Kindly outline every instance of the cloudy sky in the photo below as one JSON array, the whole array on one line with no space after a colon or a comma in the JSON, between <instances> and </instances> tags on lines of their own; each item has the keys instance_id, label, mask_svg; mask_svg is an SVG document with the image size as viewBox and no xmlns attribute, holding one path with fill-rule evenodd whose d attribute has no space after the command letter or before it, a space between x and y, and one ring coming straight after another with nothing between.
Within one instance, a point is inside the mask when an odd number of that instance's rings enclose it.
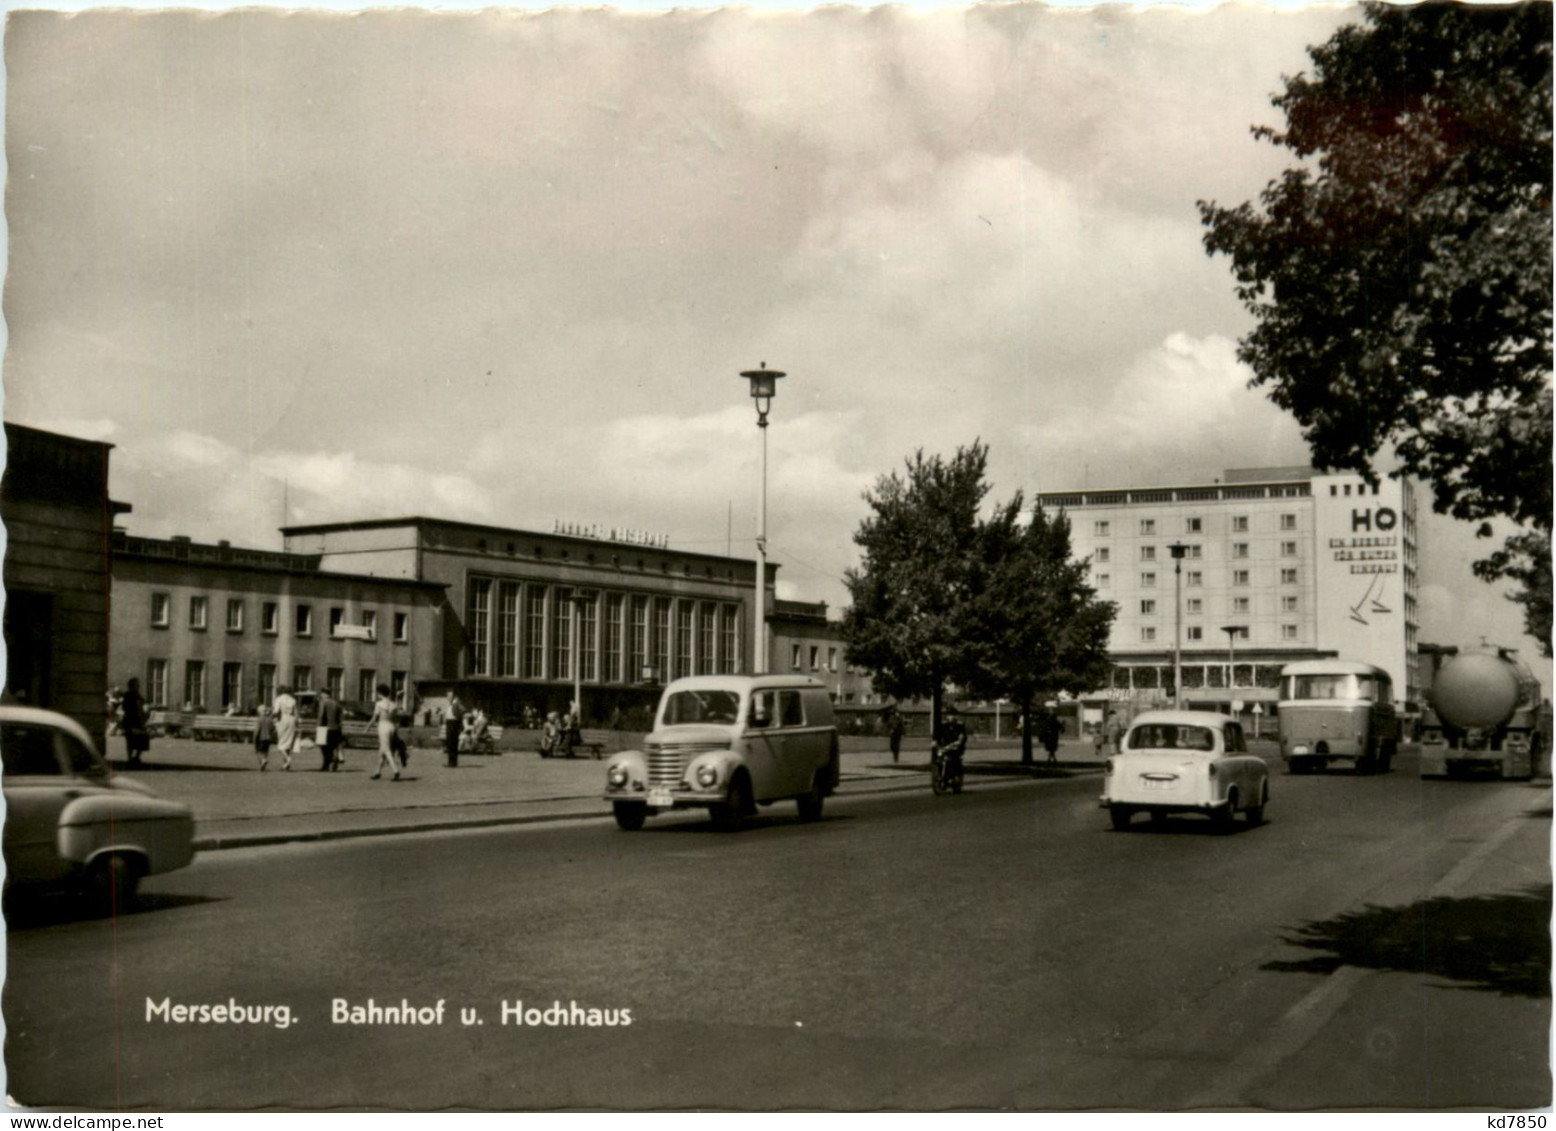
<instances>
[{"instance_id":1,"label":"cloudy sky","mask_svg":"<svg viewBox=\"0 0 1556 1131\"><path fill-rule=\"evenodd\" d=\"M1268 98L1355 9L1077 10L1005 5L962 9L408 12L12 13L5 33L8 258L4 418L114 443L112 494L132 504L131 531L276 548L281 524L415 513L548 530L556 519L665 532L674 546L749 554L756 524L759 438L739 371L763 363L788 371L772 410L769 533L786 595L841 604L864 489L918 447L946 454L978 437L990 444L994 494L1213 479L1226 468L1308 462L1297 427L1247 385L1234 342L1249 327L1224 263L1203 254L1195 200L1249 200L1284 165L1283 152L1251 139L1249 125L1281 121ZM1471 644L1482 634L1532 650L1515 609L1467 573L1486 545L1441 519L1425 529L1422 639Z\"/></svg>"}]
</instances>

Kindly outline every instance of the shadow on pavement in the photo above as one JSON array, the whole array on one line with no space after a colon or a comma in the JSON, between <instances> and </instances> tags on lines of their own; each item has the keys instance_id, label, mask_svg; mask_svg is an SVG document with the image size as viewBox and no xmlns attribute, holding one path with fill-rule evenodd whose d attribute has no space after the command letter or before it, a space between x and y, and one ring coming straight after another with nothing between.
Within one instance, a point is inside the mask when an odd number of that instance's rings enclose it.
<instances>
[{"instance_id":1,"label":"shadow on pavement","mask_svg":"<svg viewBox=\"0 0 1556 1131\"><path fill-rule=\"evenodd\" d=\"M131 776L152 773L197 771L202 772L252 772L257 770L257 760L250 757L242 760L242 764L228 763L201 763L197 764L145 761L132 765L125 759L109 759L108 764L115 773L123 773ZM318 769L316 758L309 764L309 768ZM301 768L299 761L294 759L294 772ZM279 770L279 762L273 760L272 767Z\"/></svg>"},{"instance_id":2,"label":"shadow on pavement","mask_svg":"<svg viewBox=\"0 0 1556 1131\"><path fill-rule=\"evenodd\" d=\"M1076 767L1064 763L1050 764L1039 762L1027 765L1017 762L991 762L963 761L964 776L1015 777L1039 778L1046 777L1071 777ZM872 770L893 770L926 773L931 772L931 764L927 762L904 762L899 763L881 762L867 764L863 769Z\"/></svg>"},{"instance_id":3,"label":"shadow on pavement","mask_svg":"<svg viewBox=\"0 0 1556 1131\"><path fill-rule=\"evenodd\" d=\"M4 901L5 925L10 932L58 925L66 923L105 920L112 917L108 910L95 900L78 893L65 891L29 893L6 891ZM120 918L208 903L225 901L225 897L218 898L170 893L139 893L131 906L120 910Z\"/></svg>"},{"instance_id":4,"label":"shadow on pavement","mask_svg":"<svg viewBox=\"0 0 1556 1131\"><path fill-rule=\"evenodd\" d=\"M1342 965L1379 970L1426 974L1462 983L1464 988L1535 998L1550 998L1552 886L1548 884L1527 888L1521 892L1463 898L1437 897L1401 907L1367 906L1364 910L1309 924L1283 940L1292 945L1329 953L1298 961L1274 961L1263 966L1270 971L1329 974Z\"/></svg>"}]
</instances>

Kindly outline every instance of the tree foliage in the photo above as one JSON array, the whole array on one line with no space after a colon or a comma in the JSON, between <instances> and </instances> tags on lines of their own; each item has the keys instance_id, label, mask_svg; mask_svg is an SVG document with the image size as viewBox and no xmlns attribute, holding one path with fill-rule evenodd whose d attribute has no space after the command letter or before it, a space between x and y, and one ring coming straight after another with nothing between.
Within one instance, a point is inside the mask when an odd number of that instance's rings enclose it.
<instances>
[{"instance_id":1,"label":"tree foliage","mask_svg":"<svg viewBox=\"0 0 1556 1131\"><path fill-rule=\"evenodd\" d=\"M974 609L975 634L985 645L969 688L988 698L1008 698L1020 705L1027 724L1023 729L1023 762L1032 761L1032 722L1035 704L1058 692L1078 693L1106 684L1110 666L1106 647L1117 606L1097 599L1088 581L1089 564L1073 560L1069 519L1061 512L1051 516L1038 506L1025 527L1011 530L997 569ZM1019 492L1012 506L1019 512L1022 500Z\"/></svg>"},{"instance_id":2,"label":"tree foliage","mask_svg":"<svg viewBox=\"0 0 1556 1131\"><path fill-rule=\"evenodd\" d=\"M1500 7L1430 3L1414 6L1367 4L1362 25L1348 26L1309 52L1314 73L1287 79L1273 102L1286 116L1286 129L1258 128L1253 132L1299 158L1252 203L1229 209L1201 201L1207 253L1230 256L1239 296L1257 321L1239 351L1273 401L1298 419L1318 465L1371 473L1372 456L1392 444L1401 470L1431 484L1436 509L1470 521L1506 516L1535 534L1479 564L1481 577L1548 578L1551 510L1552 225L1552 8L1542 3ZM1533 633L1550 647L1549 603L1521 598Z\"/></svg>"}]
</instances>

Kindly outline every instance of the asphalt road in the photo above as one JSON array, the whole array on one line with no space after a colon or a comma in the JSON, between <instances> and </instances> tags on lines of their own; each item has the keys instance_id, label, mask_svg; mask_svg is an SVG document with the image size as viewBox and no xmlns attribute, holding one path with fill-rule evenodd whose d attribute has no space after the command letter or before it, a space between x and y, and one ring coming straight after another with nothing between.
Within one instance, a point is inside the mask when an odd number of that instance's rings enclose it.
<instances>
[{"instance_id":1,"label":"asphalt road","mask_svg":"<svg viewBox=\"0 0 1556 1131\"><path fill-rule=\"evenodd\" d=\"M736 835L716 834L701 814L655 819L641 833L620 833L609 820L222 852L147 884L144 910L116 921L80 919L62 902L31 908L10 927L5 1008L9 1094L25 1105L155 1109L948 1108L1524 1108L1549 1104L1550 792L1514 783L1420 783L1408 756L1386 777L1274 775L1268 825L1219 835L1197 817L1115 833L1096 804L1097 776L1039 782L972 778L964 795L834 799L821 823L802 825L785 803ZM292 1025L147 1021L147 1003L288 1007ZM355 1007L445 1004L442 1024L335 1024L335 998ZM513 1024L511 1009L543 1010L558 1001L631 1025Z\"/></svg>"}]
</instances>

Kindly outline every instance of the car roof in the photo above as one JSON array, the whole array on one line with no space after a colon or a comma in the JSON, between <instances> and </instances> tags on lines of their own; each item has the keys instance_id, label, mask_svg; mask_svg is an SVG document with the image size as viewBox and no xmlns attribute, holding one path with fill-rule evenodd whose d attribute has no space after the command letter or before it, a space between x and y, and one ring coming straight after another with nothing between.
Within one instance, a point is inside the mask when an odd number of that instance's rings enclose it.
<instances>
[{"instance_id":1,"label":"car roof","mask_svg":"<svg viewBox=\"0 0 1556 1131\"><path fill-rule=\"evenodd\" d=\"M81 725L72 718L47 709L9 705L0 705L0 725L28 723L55 727L66 731L94 750L96 745Z\"/></svg>"},{"instance_id":2,"label":"car roof","mask_svg":"<svg viewBox=\"0 0 1556 1131\"><path fill-rule=\"evenodd\" d=\"M1364 662L1334 659L1322 659L1318 660L1296 661L1282 667L1281 675L1333 675L1346 674L1379 675L1388 676L1386 671L1374 665Z\"/></svg>"},{"instance_id":3,"label":"car roof","mask_svg":"<svg viewBox=\"0 0 1556 1131\"><path fill-rule=\"evenodd\" d=\"M1176 710L1143 711L1131 723L1131 727L1147 724L1190 725L1210 727L1235 722L1231 717L1218 712Z\"/></svg>"},{"instance_id":4,"label":"car roof","mask_svg":"<svg viewBox=\"0 0 1556 1131\"><path fill-rule=\"evenodd\" d=\"M672 682L665 690L724 690L785 688L826 689L826 684L809 676L776 674L750 675L726 674L685 677Z\"/></svg>"}]
</instances>

